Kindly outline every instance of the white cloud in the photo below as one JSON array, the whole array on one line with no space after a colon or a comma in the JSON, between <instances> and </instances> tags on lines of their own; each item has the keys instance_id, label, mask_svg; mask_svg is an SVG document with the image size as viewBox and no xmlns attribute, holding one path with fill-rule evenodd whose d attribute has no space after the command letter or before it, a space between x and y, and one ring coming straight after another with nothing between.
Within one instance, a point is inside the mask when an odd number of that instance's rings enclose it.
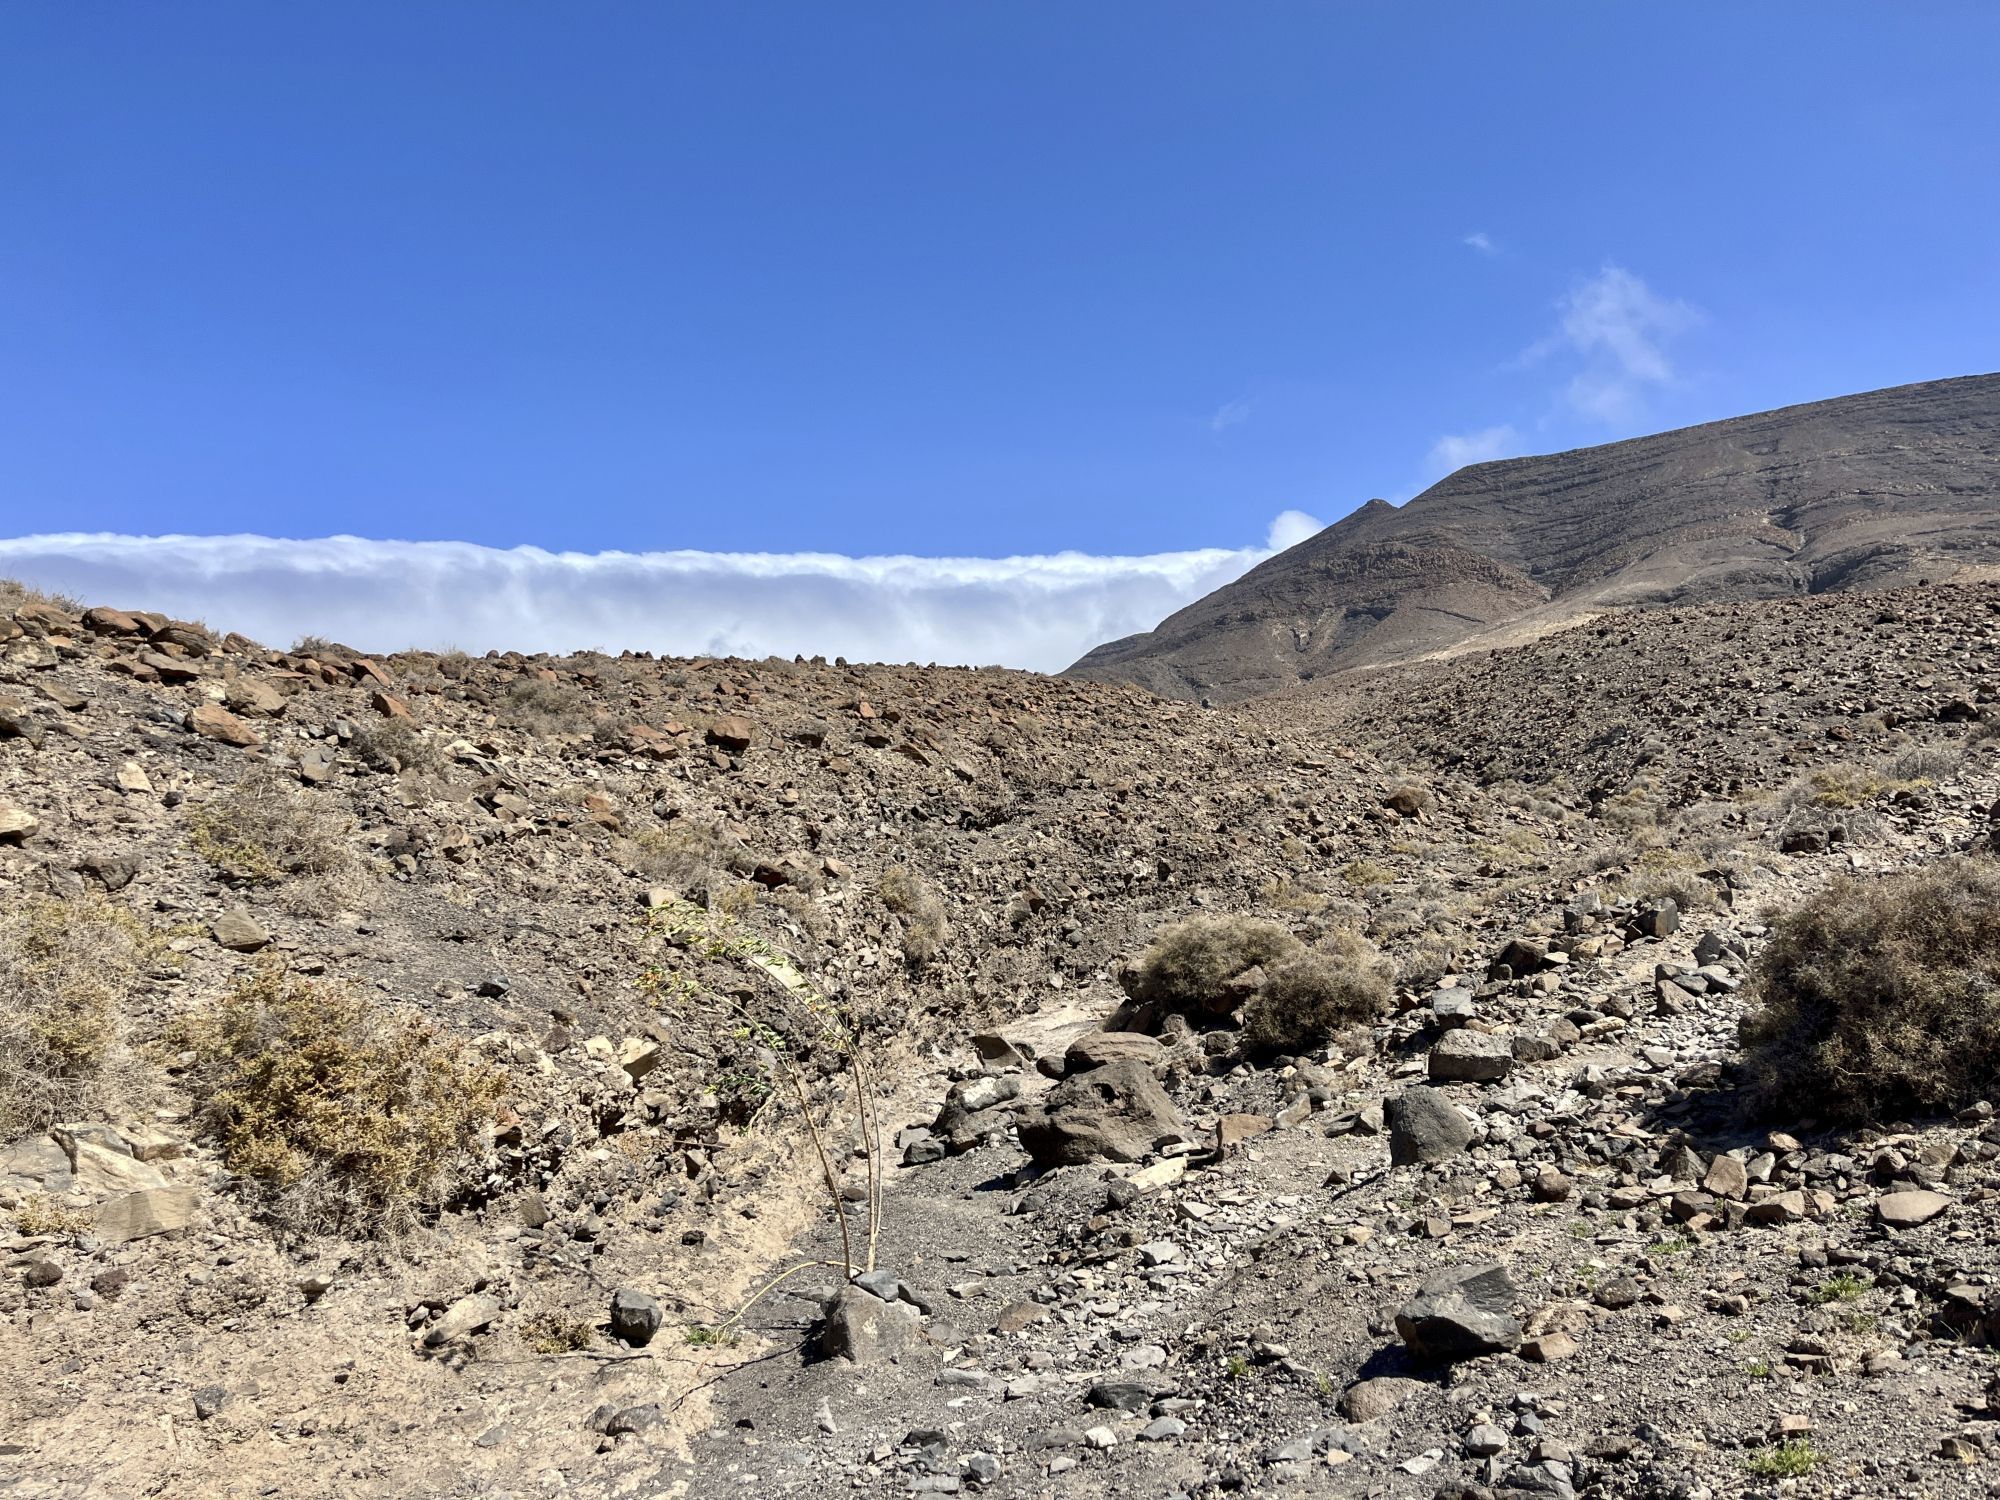
<instances>
[{"instance_id":1,"label":"white cloud","mask_svg":"<svg viewBox=\"0 0 2000 1500\"><path fill-rule=\"evenodd\" d=\"M1266 550L1272 553L1286 550L1308 539L1324 529L1324 523L1310 514L1294 509L1288 509L1274 518L1267 533Z\"/></svg>"},{"instance_id":2,"label":"white cloud","mask_svg":"<svg viewBox=\"0 0 2000 1500\"><path fill-rule=\"evenodd\" d=\"M1212 432L1220 433L1232 427L1242 425L1249 420L1254 404L1253 397L1241 397L1225 403L1212 415L1209 423Z\"/></svg>"},{"instance_id":3,"label":"white cloud","mask_svg":"<svg viewBox=\"0 0 2000 1500\"><path fill-rule=\"evenodd\" d=\"M1523 358L1532 362L1557 351L1567 351L1582 363L1565 388L1564 399L1574 411L1596 420L1618 422L1636 415L1649 389L1671 385L1676 375L1667 351L1669 342L1699 322L1700 315L1690 304L1656 295L1640 277L1609 263L1594 276L1576 285L1558 304L1558 331L1531 348Z\"/></svg>"},{"instance_id":4,"label":"white cloud","mask_svg":"<svg viewBox=\"0 0 2000 1500\"><path fill-rule=\"evenodd\" d=\"M1482 231L1472 233L1464 237L1462 243L1483 255L1491 256L1498 254L1498 247L1488 234Z\"/></svg>"},{"instance_id":5,"label":"white cloud","mask_svg":"<svg viewBox=\"0 0 2000 1500\"><path fill-rule=\"evenodd\" d=\"M1265 547L1215 548L1125 557L1070 553L993 559L678 551L645 553L553 553L529 546L503 550L468 543L379 541L350 537L290 540L251 535L139 537L109 534L42 535L0 541L0 574L99 602L196 618L280 647L311 633L375 652L413 647L547 651L635 649L678 655L843 655L855 660L993 664L1058 671L1098 643L1142 630L1319 528L1317 519L1289 510L1273 520Z\"/></svg>"},{"instance_id":6,"label":"white cloud","mask_svg":"<svg viewBox=\"0 0 2000 1500\"><path fill-rule=\"evenodd\" d=\"M1427 471L1434 477L1442 477L1465 466L1517 455L1522 451L1520 436L1512 424L1500 424L1469 433L1440 437L1432 447L1426 461Z\"/></svg>"}]
</instances>

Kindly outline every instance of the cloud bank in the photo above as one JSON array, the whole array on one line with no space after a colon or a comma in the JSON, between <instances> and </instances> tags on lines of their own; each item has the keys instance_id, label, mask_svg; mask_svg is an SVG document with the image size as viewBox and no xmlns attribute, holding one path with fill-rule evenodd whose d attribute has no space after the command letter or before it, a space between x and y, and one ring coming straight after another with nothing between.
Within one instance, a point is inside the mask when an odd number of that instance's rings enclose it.
<instances>
[{"instance_id":1,"label":"cloud bank","mask_svg":"<svg viewBox=\"0 0 2000 1500\"><path fill-rule=\"evenodd\" d=\"M88 600L200 619L280 647L311 633L376 653L416 647L565 652L629 649L676 655L844 655L853 660L933 662L1059 670L1102 641L1139 631L1321 528L1317 519L1289 510L1274 520L1263 547L1219 548L1119 557L1072 552L996 559L686 551L582 554L448 542L381 541L346 536L293 540L252 535L147 537L74 533L0 540L0 574Z\"/></svg>"}]
</instances>

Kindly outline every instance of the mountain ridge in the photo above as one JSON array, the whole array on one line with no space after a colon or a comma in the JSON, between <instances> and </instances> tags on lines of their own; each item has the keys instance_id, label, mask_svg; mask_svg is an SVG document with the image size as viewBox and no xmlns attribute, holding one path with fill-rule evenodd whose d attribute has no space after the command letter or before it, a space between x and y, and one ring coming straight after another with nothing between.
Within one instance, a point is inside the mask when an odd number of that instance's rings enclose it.
<instances>
[{"instance_id":1,"label":"mountain ridge","mask_svg":"<svg viewBox=\"0 0 2000 1500\"><path fill-rule=\"evenodd\" d=\"M1072 677L1133 682L1168 697L1240 700L1334 672L1525 639L1605 610L1776 597L1940 579L1995 576L2000 560L2000 373L1925 382L1800 404L1598 446L1466 466L1399 507L1378 499L1164 620L1152 631L1099 645L1067 670Z\"/></svg>"}]
</instances>

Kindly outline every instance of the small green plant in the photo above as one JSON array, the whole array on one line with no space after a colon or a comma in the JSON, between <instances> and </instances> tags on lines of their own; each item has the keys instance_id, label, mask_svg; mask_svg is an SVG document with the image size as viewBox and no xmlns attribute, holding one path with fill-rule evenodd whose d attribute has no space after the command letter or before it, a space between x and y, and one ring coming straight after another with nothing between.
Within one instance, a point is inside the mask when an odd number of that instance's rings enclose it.
<instances>
[{"instance_id":1,"label":"small green plant","mask_svg":"<svg viewBox=\"0 0 2000 1500\"><path fill-rule=\"evenodd\" d=\"M699 959L740 963L767 981L783 1016L778 1025L751 1011L745 998L725 997L738 1019L737 1040L757 1043L769 1056L771 1070L788 1085L811 1144L842 1242L841 1268L849 1281L857 1270L855 1247L832 1147L813 1106L806 1067L826 1064L835 1076L844 1071L852 1085L851 1110L867 1172L865 1268L875 1269L883 1212L882 1180L884 1157L879 1095L853 1014L824 994L789 956L742 927L724 912L702 909L685 900L670 900L648 915L651 936ZM751 1304L789 1277L821 1262L807 1261L796 1264L764 1284L719 1330L726 1332ZM646 977L667 973L665 966L656 962L647 968Z\"/></svg>"},{"instance_id":2,"label":"small green plant","mask_svg":"<svg viewBox=\"0 0 2000 1500\"><path fill-rule=\"evenodd\" d=\"M698 1324L683 1325L683 1336L686 1343L693 1348L712 1348L733 1346L737 1341L737 1335L726 1327L714 1327Z\"/></svg>"},{"instance_id":3,"label":"small green plant","mask_svg":"<svg viewBox=\"0 0 2000 1500\"><path fill-rule=\"evenodd\" d=\"M1225 1368L1230 1379L1241 1379L1247 1375L1249 1368L1248 1360L1242 1354L1233 1354L1228 1357Z\"/></svg>"},{"instance_id":4,"label":"small green plant","mask_svg":"<svg viewBox=\"0 0 2000 1500\"><path fill-rule=\"evenodd\" d=\"M1762 1380L1772 1378L1773 1370L1768 1360L1758 1360L1745 1365L1745 1375L1752 1379Z\"/></svg>"},{"instance_id":5,"label":"small green plant","mask_svg":"<svg viewBox=\"0 0 2000 1500\"><path fill-rule=\"evenodd\" d=\"M1756 1478L1798 1478L1811 1474L1820 1459L1808 1439L1798 1438L1755 1452L1745 1462L1745 1469Z\"/></svg>"},{"instance_id":6,"label":"small green plant","mask_svg":"<svg viewBox=\"0 0 2000 1500\"><path fill-rule=\"evenodd\" d=\"M1834 1274L1822 1282L1809 1293L1806 1300L1815 1305L1824 1305L1835 1302L1848 1302L1857 1300L1869 1290L1871 1283L1865 1279L1850 1272L1843 1271Z\"/></svg>"},{"instance_id":7,"label":"small green plant","mask_svg":"<svg viewBox=\"0 0 2000 1500\"><path fill-rule=\"evenodd\" d=\"M1878 1316L1872 1313L1858 1312L1846 1315L1842 1321L1847 1331L1858 1336L1865 1336L1873 1333L1877 1330L1879 1323Z\"/></svg>"}]
</instances>

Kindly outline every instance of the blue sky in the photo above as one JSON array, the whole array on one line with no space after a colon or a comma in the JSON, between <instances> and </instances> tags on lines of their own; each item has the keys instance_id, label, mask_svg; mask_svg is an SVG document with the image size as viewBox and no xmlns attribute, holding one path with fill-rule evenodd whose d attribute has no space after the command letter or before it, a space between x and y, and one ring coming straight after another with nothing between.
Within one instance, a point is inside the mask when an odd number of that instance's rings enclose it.
<instances>
[{"instance_id":1,"label":"blue sky","mask_svg":"<svg viewBox=\"0 0 2000 1500\"><path fill-rule=\"evenodd\" d=\"M0 9L0 532L347 534L515 547L977 557L1259 549L1280 511L1332 520L1375 494L1402 500L1461 460L1574 446L1775 405L2000 365L2000 115L1992 103L2000 8L1987 4L1519 5L1073 3L388 4L17 2Z\"/></svg>"}]
</instances>

